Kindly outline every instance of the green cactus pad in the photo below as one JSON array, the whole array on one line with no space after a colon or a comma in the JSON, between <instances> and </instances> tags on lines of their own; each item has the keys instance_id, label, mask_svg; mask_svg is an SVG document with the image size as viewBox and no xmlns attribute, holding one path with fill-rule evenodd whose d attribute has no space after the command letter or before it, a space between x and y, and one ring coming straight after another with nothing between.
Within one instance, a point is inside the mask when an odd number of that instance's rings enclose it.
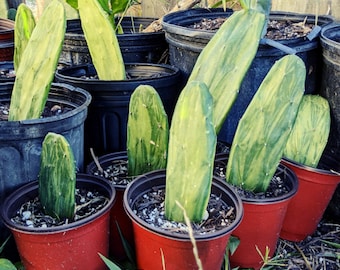
<instances>
[{"instance_id":1,"label":"green cactus pad","mask_svg":"<svg viewBox=\"0 0 340 270\"><path fill-rule=\"evenodd\" d=\"M295 123L289 137L284 153L284 157L288 158L298 163L312 167L317 167L318 164L327 143L330 131L331 120L329 104L326 99L318 95L307 95L303 96Z\"/></svg>"},{"instance_id":2,"label":"green cactus pad","mask_svg":"<svg viewBox=\"0 0 340 270\"><path fill-rule=\"evenodd\" d=\"M168 160L166 172L166 192L165 205L166 217L171 220L182 222L184 221L183 210L177 205L177 201L185 210L187 215L191 221L201 221L205 214L210 195L216 143L216 135L214 126L212 120L212 109L213 103L212 98L206 85L201 82L193 81L188 83L181 93L176 105L171 124L169 140Z\"/></svg>"},{"instance_id":3,"label":"green cactus pad","mask_svg":"<svg viewBox=\"0 0 340 270\"><path fill-rule=\"evenodd\" d=\"M256 54L264 25L265 21L265 15L253 10L242 10L233 13L224 23L202 51L198 58L188 81L201 81L206 84L213 98L214 104L214 124L218 133L238 94L242 82Z\"/></svg>"},{"instance_id":4,"label":"green cactus pad","mask_svg":"<svg viewBox=\"0 0 340 270\"><path fill-rule=\"evenodd\" d=\"M30 119L36 119L40 117L46 103L51 84L54 78L54 74L58 63L60 53L62 48L66 26L66 19L63 4L57 0L53 0L44 11L33 31L20 62L19 68L16 72L16 78L12 93L10 106L9 121L16 121Z\"/></svg>"},{"instance_id":5,"label":"green cactus pad","mask_svg":"<svg viewBox=\"0 0 340 270\"><path fill-rule=\"evenodd\" d=\"M75 162L72 150L66 139L61 135L51 132L46 135L42 145L41 162L41 166L39 176L39 197L45 212L46 213L54 217L61 219L66 219L64 218L72 219L75 211L75 197L76 171Z\"/></svg>"},{"instance_id":6,"label":"green cactus pad","mask_svg":"<svg viewBox=\"0 0 340 270\"><path fill-rule=\"evenodd\" d=\"M126 78L125 71L125 67L123 59L112 21L110 19L108 13L104 11L98 0L78 0L78 6L82 27L95 69L100 80L123 80Z\"/></svg>"},{"instance_id":7,"label":"green cactus pad","mask_svg":"<svg viewBox=\"0 0 340 270\"><path fill-rule=\"evenodd\" d=\"M21 58L31 36L36 23L35 24L35 19L31 10L26 4L22 3L23 4L20 4L17 10L15 21L15 39L14 46L15 44L14 55L14 66L15 70L18 70L19 65Z\"/></svg>"},{"instance_id":8,"label":"green cactus pad","mask_svg":"<svg viewBox=\"0 0 340 270\"><path fill-rule=\"evenodd\" d=\"M134 176L138 175L158 169L165 169L166 167L169 130L168 119L161 100L157 92L152 86L144 85L140 85L135 90L131 96L129 106L129 112L127 128L127 143L128 169L129 175Z\"/></svg>"},{"instance_id":9,"label":"green cactus pad","mask_svg":"<svg viewBox=\"0 0 340 270\"><path fill-rule=\"evenodd\" d=\"M262 192L266 191L269 184L282 157L284 149L295 120L300 102L303 96L306 73L304 62L298 56L292 55L287 55L275 63L263 81L244 114L239 123L232 143L229 160L227 166L227 172L226 177L227 181L246 190L258 192Z\"/></svg>"}]
</instances>

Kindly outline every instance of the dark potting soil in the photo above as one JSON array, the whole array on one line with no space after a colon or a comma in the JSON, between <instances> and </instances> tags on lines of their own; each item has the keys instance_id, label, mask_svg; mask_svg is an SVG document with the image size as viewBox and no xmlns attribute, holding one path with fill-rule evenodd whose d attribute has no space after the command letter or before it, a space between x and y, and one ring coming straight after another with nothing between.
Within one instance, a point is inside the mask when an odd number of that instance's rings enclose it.
<instances>
[{"instance_id":1,"label":"dark potting soil","mask_svg":"<svg viewBox=\"0 0 340 270\"><path fill-rule=\"evenodd\" d=\"M63 104L59 104L53 103L48 101L41 115L41 118L49 117L54 116L60 115L72 110L72 108ZM8 121L8 117L10 108L10 103L1 103L0 101L0 121Z\"/></svg>"},{"instance_id":2,"label":"dark potting soil","mask_svg":"<svg viewBox=\"0 0 340 270\"><path fill-rule=\"evenodd\" d=\"M109 181L114 185L121 185L125 186L130 182L132 181L134 177L129 176L128 173L128 161L126 160L113 160L111 164L102 168L97 168L97 170L93 172L93 175L102 177Z\"/></svg>"},{"instance_id":3,"label":"dark potting soil","mask_svg":"<svg viewBox=\"0 0 340 270\"><path fill-rule=\"evenodd\" d=\"M283 21L272 20L268 22L266 38L274 40L280 40L298 38L307 36L309 32L311 32L314 26L315 25L304 22L295 23L289 20ZM217 31L227 18L218 18L214 19L204 18L198 23L196 23L190 27L194 29L206 30Z\"/></svg>"},{"instance_id":4,"label":"dark potting soil","mask_svg":"<svg viewBox=\"0 0 340 270\"><path fill-rule=\"evenodd\" d=\"M95 213L104 207L108 203L108 199L97 191L81 188L83 189L76 189L76 204L75 215L73 220L58 220L58 219L45 214L39 198L37 197L29 201L22 205L16 214L11 220L15 223L20 225L29 227L34 228L43 228L66 225L66 224L83 219Z\"/></svg>"},{"instance_id":5,"label":"dark potting soil","mask_svg":"<svg viewBox=\"0 0 340 270\"><path fill-rule=\"evenodd\" d=\"M233 223L236 217L234 208L229 206L223 201L220 198L218 194L211 194L207 210L207 218L200 222L192 222L188 228L188 224L167 220L165 216L164 199L165 201L165 193L164 189L155 189L145 194L137 200L134 206L134 210L137 216L149 224L162 229L173 232L187 234L191 228L194 236L216 231L229 226Z\"/></svg>"},{"instance_id":6,"label":"dark potting soil","mask_svg":"<svg viewBox=\"0 0 340 270\"><path fill-rule=\"evenodd\" d=\"M272 198L279 197L290 192L290 188L284 180L284 171L282 170L283 171L278 171L273 177L270 182L268 189L264 192L257 192L257 193L245 190L234 186L234 188L241 198L253 199L257 199ZM225 179L226 175L226 163L222 161L219 161L215 163L214 174L215 175L223 179Z\"/></svg>"}]
</instances>

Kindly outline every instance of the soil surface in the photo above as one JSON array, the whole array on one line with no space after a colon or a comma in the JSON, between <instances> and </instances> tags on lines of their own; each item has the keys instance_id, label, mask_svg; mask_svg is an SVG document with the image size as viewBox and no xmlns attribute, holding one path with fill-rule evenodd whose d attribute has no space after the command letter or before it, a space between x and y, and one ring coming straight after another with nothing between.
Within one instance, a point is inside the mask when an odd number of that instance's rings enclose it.
<instances>
[{"instance_id":1,"label":"soil surface","mask_svg":"<svg viewBox=\"0 0 340 270\"><path fill-rule=\"evenodd\" d=\"M83 219L95 213L104 207L108 203L108 199L95 190L89 190L84 188L82 189L76 189L76 204L75 215L73 220L60 220L44 213L43 208L38 197L34 199L27 202L21 206L18 212L11 220L15 223L24 226L35 228L44 228L49 227L60 226L76 221Z\"/></svg>"},{"instance_id":2,"label":"soil surface","mask_svg":"<svg viewBox=\"0 0 340 270\"><path fill-rule=\"evenodd\" d=\"M273 20L268 23L267 30L266 38L274 40L292 39L295 38L304 37L312 31L314 25L303 22L295 23L291 21L287 20L288 21L281 21ZM195 29L206 30L217 31L227 18L222 18L210 19L204 18L200 22L195 24L191 27Z\"/></svg>"},{"instance_id":3,"label":"soil surface","mask_svg":"<svg viewBox=\"0 0 340 270\"><path fill-rule=\"evenodd\" d=\"M47 102L43 112L42 111L41 118L42 118L60 115L67 112L72 110L72 108L65 106L62 104L56 104L51 102ZM8 121L8 117L10 108L10 103L1 103L0 101L0 121Z\"/></svg>"}]
</instances>

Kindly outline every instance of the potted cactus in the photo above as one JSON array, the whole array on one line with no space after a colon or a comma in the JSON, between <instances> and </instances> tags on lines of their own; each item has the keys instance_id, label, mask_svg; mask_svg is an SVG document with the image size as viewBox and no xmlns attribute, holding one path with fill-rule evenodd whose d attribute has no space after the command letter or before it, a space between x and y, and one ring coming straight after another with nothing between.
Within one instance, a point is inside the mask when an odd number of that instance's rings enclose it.
<instances>
[{"instance_id":1,"label":"potted cactus","mask_svg":"<svg viewBox=\"0 0 340 270\"><path fill-rule=\"evenodd\" d=\"M286 147L282 163L293 170L297 176L299 181L299 189L296 196L292 200L288 208L280 236L281 238L298 242L303 240L308 236L313 234L322 218L326 208L330 201L340 181L340 176L336 169L338 165L333 162L330 153L324 151L327 144L330 132L331 118L330 107L326 99L317 95L305 95L300 106L297 118Z\"/></svg>"},{"instance_id":2,"label":"potted cactus","mask_svg":"<svg viewBox=\"0 0 340 270\"><path fill-rule=\"evenodd\" d=\"M117 201L111 212L110 239L110 255L117 260L123 260L129 255L124 248L122 236L132 248L134 245L134 239L132 225L131 221L124 211L123 204L123 195L128 183L137 176L153 170L165 169L166 165L169 130L167 116L161 100L156 90L151 85L139 85L132 94L129 104L129 110L127 128L127 151L115 152L100 156L93 161L87 166L86 171L89 174L99 176L113 184L117 192Z\"/></svg>"},{"instance_id":3,"label":"potted cactus","mask_svg":"<svg viewBox=\"0 0 340 270\"><path fill-rule=\"evenodd\" d=\"M2 153L0 163L3 169L0 175L1 186L0 191L0 201L2 202L4 197L24 183L37 179L39 169L41 146L43 139L48 132L55 132L65 136L73 149L77 168L82 172L84 163L83 142L84 123L87 116L87 108L91 100L90 94L84 90L69 85L52 83L60 52L65 31L65 14L62 4L57 1L52 1L45 11L34 29L25 49L22 48L23 53L18 52L20 62L17 66L15 82L7 82L0 85L1 104L9 104L10 109L6 119L0 121L0 148ZM19 8L18 15L25 17L24 9ZM1 221L1 238L6 231ZM15 25L20 28L20 23Z\"/></svg>"},{"instance_id":4,"label":"potted cactus","mask_svg":"<svg viewBox=\"0 0 340 270\"><path fill-rule=\"evenodd\" d=\"M219 30L209 44L205 47L196 63L190 79L182 91L176 105L171 123L166 170L154 171L140 176L129 184L124 194L124 206L133 223L136 242L136 251L137 267L145 269L158 269L164 267L168 269L176 269L180 267L194 269L199 268L195 259L189 235L168 231L150 224L135 213L141 194L146 201L148 190L165 190L165 199L159 203L165 205L164 213L167 220L183 222L187 216L191 222L203 222L210 199L210 194L222 194L222 201L236 210L236 219L229 229L225 228L212 233L207 233L205 236L195 233L193 242L197 244L197 256L205 269L217 269L221 267L227 243L231 232L238 224L241 218L237 213L239 201L232 188L225 183L212 176L216 144L216 136L237 94L241 82L255 55L266 16L254 10L248 9L234 13L230 18ZM251 42L247 44L241 41L248 36ZM226 69L225 67L237 67L237 73L234 68ZM215 73L210 71L213 64Z\"/></svg>"},{"instance_id":5,"label":"potted cactus","mask_svg":"<svg viewBox=\"0 0 340 270\"><path fill-rule=\"evenodd\" d=\"M128 112L128 106L131 94L139 84L145 84L153 86L159 93L164 103L165 108L168 114L171 115L181 87L181 77L178 68L165 64L141 63L127 63L125 64L115 30L112 25L112 21L108 18L107 11L101 6L100 1L94 0L78 0L78 7L83 31L93 63L93 65L80 65L62 69L56 71L56 80L86 89L93 95L93 101L89 109L89 116L85 124L85 141L86 157L88 164L91 160L89 149L93 148L96 154L103 155L111 152L126 151L126 127ZM100 43L98 40L98 26L102 32ZM99 130L95 133L91 130Z\"/></svg>"},{"instance_id":6,"label":"potted cactus","mask_svg":"<svg viewBox=\"0 0 340 270\"><path fill-rule=\"evenodd\" d=\"M258 249L263 255L268 247L270 257L274 254L284 218L289 202L297 191L297 180L295 175L285 166L278 167L293 124L295 120L304 89L305 66L299 57L292 55L288 55L277 61L268 73L240 121L231 146L230 153L227 163L225 178L227 182L235 186L240 192L244 208L244 219L238 228L232 234L240 239L240 243L235 252L231 255L230 260L232 267L238 266L246 268L260 269L262 262ZM277 195L272 191L271 183L279 180L286 191ZM280 174L279 178L273 176Z\"/></svg>"},{"instance_id":7,"label":"potted cactus","mask_svg":"<svg viewBox=\"0 0 340 270\"><path fill-rule=\"evenodd\" d=\"M283 37L279 40L275 40L269 37L263 37L254 60L243 81L240 91L233 107L227 117L219 134L219 140L231 144L234 135L239 121L251 100L267 73L275 62L285 55L294 53L301 57L305 63L308 71L305 84L306 86L305 93L315 93L319 88L321 79L319 33L320 28L332 22L332 18L328 16L320 16L312 14L301 14L275 11L271 11L268 18L272 21L288 22L292 22L296 25L302 25L302 31L308 29L309 26L317 25L312 33L306 37L294 37L287 39ZM196 28L192 25L199 25L202 20L205 20L207 25L211 24L214 25L215 19L227 19L233 11L229 9L225 10L218 8L195 8L166 15L163 20L162 24L166 39L169 44L169 62L180 69L185 78L189 77L200 53L214 35L216 31ZM238 1L244 6L248 3L253 3L257 2L261 5L272 1L252 1ZM277 29L274 25L270 30Z\"/></svg>"},{"instance_id":8,"label":"potted cactus","mask_svg":"<svg viewBox=\"0 0 340 270\"><path fill-rule=\"evenodd\" d=\"M6 198L1 210L2 217L6 225L13 233L20 256L25 269L29 270L46 269L60 269L64 267L75 269L103 269L105 265L97 253L108 256L109 217L110 209L114 203L115 197L115 190L110 184L96 177L84 174L76 174L75 160L70 146L64 136L54 133L48 133L43 142L41 156L41 164L38 182L34 181L21 187Z\"/></svg>"}]
</instances>

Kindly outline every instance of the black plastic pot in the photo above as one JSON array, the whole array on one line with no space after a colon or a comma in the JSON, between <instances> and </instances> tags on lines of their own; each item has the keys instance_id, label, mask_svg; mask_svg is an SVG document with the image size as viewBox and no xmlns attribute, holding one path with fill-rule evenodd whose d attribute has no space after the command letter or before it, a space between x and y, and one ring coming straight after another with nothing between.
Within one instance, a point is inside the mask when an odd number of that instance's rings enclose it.
<instances>
[{"instance_id":1,"label":"black plastic pot","mask_svg":"<svg viewBox=\"0 0 340 270\"><path fill-rule=\"evenodd\" d=\"M340 158L339 160L340 152L340 23L335 23L329 25L322 30L321 35L321 41L323 62L322 83L320 91L320 94L327 99L331 110L331 127L330 134L326 148L326 151L333 157L333 161L330 163L335 163L334 170L340 173ZM326 212L327 218L333 220L336 222L340 222L340 186L338 186L327 208Z\"/></svg>"},{"instance_id":2,"label":"black plastic pot","mask_svg":"<svg viewBox=\"0 0 340 270\"><path fill-rule=\"evenodd\" d=\"M155 19L151 18L134 17L132 20L131 17L124 17L121 23L124 33L125 34L118 34L117 36L123 57L124 63L134 63L138 62L145 63L165 63L162 56L166 55L168 49L168 45L165 39L165 35L163 31L146 33L139 32L141 27L145 28ZM92 63L92 61L83 32L81 27L81 23L79 19L67 20L67 28L63 46L59 62L67 66L88 63Z\"/></svg>"},{"instance_id":3,"label":"black plastic pot","mask_svg":"<svg viewBox=\"0 0 340 270\"><path fill-rule=\"evenodd\" d=\"M332 152L335 156L339 156L340 152L340 23L334 23L327 26L322 30L321 35L322 56L323 62L322 79L322 83L320 91L320 94L328 100L331 110L331 127L330 136L328 142L327 149Z\"/></svg>"},{"instance_id":4,"label":"black plastic pot","mask_svg":"<svg viewBox=\"0 0 340 270\"><path fill-rule=\"evenodd\" d=\"M225 12L221 9L190 9L192 10L174 12L165 16L162 24L166 39L169 44L169 58L170 64L177 66L184 75L184 78L188 78L196 61L199 54L210 40L216 32L189 28L188 26L199 22L204 18L209 18L211 19L220 17L227 18L232 14L232 11ZM252 64L242 83L238 96L219 134L219 140L231 143L239 121L263 79L275 62L287 53L273 47L266 45L260 45L258 51ZM321 70L320 67L321 59L320 54L319 37L312 40L304 38L299 38L279 41L280 44L287 46L305 61L307 71L306 86L306 93L313 93L317 90L319 86ZM272 12L269 18L277 20L290 20L294 22L301 22L305 20L309 23L314 23L315 19L314 16L301 14L276 12ZM318 25L323 26L332 22L331 17L322 16L318 16Z\"/></svg>"},{"instance_id":5,"label":"black plastic pot","mask_svg":"<svg viewBox=\"0 0 340 270\"><path fill-rule=\"evenodd\" d=\"M6 19L0 18L0 61L11 61L13 60L14 48L14 21Z\"/></svg>"},{"instance_id":6,"label":"black plastic pot","mask_svg":"<svg viewBox=\"0 0 340 270\"><path fill-rule=\"evenodd\" d=\"M179 269L198 269L194 256L192 243L188 234L174 232L155 227L138 217L134 212L136 201L147 193L152 190L165 189L166 170L158 170L140 176L129 184L124 194L124 209L132 221L133 225L136 248L136 259L138 269L160 269L164 268L163 262L166 269L172 270ZM229 206L233 207L236 218L232 224L220 230L202 235L195 235L195 240L199 257L202 263L203 269L220 269L225 253L225 249L229 238L232 232L240 225L243 215L243 207L240 199L232 188L227 184L214 176L212 183L211 192L216 195ZM145 198L145 202L152 205L152 197L149 201Z\"/></svg>"},{"instance_id":7,"label":"black plastic pot","mask_svg":"<svg viewBox=\"0 0 340 270\"><path fill-rule=\"evenodd\" d=\"M92 79L81 78L82 75L96 75L93 65L80 65L62 69L57 71L55 77L57 81L70 84L88 90L91 94L93 99L89 107L89 112L88 117L85 123L85 155L90 153L89 148L94 148L95 153L99 156L109 153L126 150L126 138L127 128L128 108L130 97L135 88L142 84L151 85L156 89L162 100L166 111L170 120L180 91L181 83L181 76L178 68L169 65L145 64L138 63L134 64L127 64L126 69L129 74L130 78L122 81L107 81ZM89 155L87 160L92 160Z\"/></svg>"},{"instance_id":8,"label":"black plastic pot","mask_svg":"<svg viewBox=\"0 0 340 270\"><path fill-rule=\"evenodd\" d=\"M23 264L26 270L39 270L50 269L58 270L63 268L74 269L106 269L105 264L98 254L108 257L109 239L109 220L110 210L114 204L116 195L114 187L107 182L97 177L85 174L78 174L76 184L77 188L84 188L88 190L95 190L99 192L108 199L107 204L101 209L88 217L60 226L41 228L32 228L14 223L11 219L20 209L23 204L29 200L32 200L38 196L38 181L30 182L16 190L7 197L1 209L1 215L6 225L11 231L14 237Z\"/></svg>"},{"instance_id":9,"label":"black plastic pot","mask_svg":"<svg viewBox=\"0 0 340 270\"><path fill-rule=\"evenodd\" d=\"M0 204L6 195L25 183L37 179L40 167L40 156L43 139L48 132L54 132L64 135L72 148L79 171L83 171L84 159L84 123L87 116L87 109L91 99L91 95L86 91L69 85L59 84L52 84L47 103L56 104L69 107L71 110L62 114L55 116L23 121L0 121ZM13 86L13 82L0 84L0 103L9 103Z\"/></svg>"}]
</instances>

